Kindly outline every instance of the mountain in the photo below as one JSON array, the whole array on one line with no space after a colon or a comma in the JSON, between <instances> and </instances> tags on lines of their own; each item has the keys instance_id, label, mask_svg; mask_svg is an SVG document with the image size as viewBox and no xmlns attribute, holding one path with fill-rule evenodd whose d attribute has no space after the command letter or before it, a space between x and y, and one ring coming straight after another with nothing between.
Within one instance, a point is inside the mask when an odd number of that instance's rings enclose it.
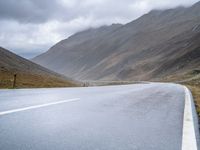
<instances>
[{"instance_id":1,"label":"mountain","mask_svg":"<svg viewBox=\"0 0 200 150\"><path fill-rule=\"evenodd\" d=\"M15 54L1 47L0 48L0 88L11 88L13 84L14 78L14 74L16 74L16 86L17 88L26 87L50 87L77 86L78 84L74 81L58 74L43 67L34 63Z\"/></svg>"},{"instance_id":2,"label":"mountain","mask_svg":"<svg viewBox=\"0 0 200 150\"><path fill-rule=\"evenodd\" d=\"M124 25L118 24L114 24L110 26L105 26L98 28L93 28L77 33L66 39L61 41L52 47L46 52L34 58L33 61L57 72L81 80L159 80L168 76L176 75L178 76L190 73L191 71L200 69L200 2L199 2L190 7L178 7L174 9L162 10L154 10L129 23Z\"/></svg>"}]
</instances>

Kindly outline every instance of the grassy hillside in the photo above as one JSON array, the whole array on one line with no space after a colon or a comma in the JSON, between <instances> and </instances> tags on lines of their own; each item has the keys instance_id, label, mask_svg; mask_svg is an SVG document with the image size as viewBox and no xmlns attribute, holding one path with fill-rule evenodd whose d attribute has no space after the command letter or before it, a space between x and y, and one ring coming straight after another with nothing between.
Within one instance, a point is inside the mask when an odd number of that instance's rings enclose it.
<instances>
[{"instance_id":1,"label":"grassy hillside","mask_svg":"<svg viewBox=\"0 0 200 150\"><path fill-rule=\"evenodd\" d=\"M24 73L17 73L16 80L15 88L35 88L52 87L71 87L78 86L78 84L72 83L72 82L60 79L53 76L49 76L36 74ZM15 75L11 72L0 71L0 88L13 88L14 76Z\"/></svg>"},{"instance_id":2,"label":"grassy hillside","mask_svg":"<svg viewBox=\"0 0 200 150\"><path fill-rule=\"evenodd\" d=\"M16 81L15 88L26 88L45 87L71 87L80 85L76 82L68 78L49 70L45 68L19 56L5 49L0 47L0 88L13 88L14 76L15 73L16 75Z\"/></svg>"}]
</instances>

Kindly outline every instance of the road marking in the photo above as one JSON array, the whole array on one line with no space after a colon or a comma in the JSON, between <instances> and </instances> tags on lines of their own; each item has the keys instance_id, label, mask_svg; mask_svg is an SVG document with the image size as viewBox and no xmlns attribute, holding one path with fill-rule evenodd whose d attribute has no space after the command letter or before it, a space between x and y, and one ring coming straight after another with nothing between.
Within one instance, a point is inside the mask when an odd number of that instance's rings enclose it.
<instances>
[{"instance_id":1,"label":"road marking","mask_svg":"<svg viewBox=\"0 0 200 150\"><path fill-rule=\"evenodd\" d=\"M185 91L185 105L184 112L183 129L182 146L182 150L197 150L197 141L195 133L195 129L193 116L192 107L192 98L188 89L189 88L184 87Z\"/></svg>"},{"instance_id":2,"label":"road marking","mask_svg":"<svg viewBox=\"0 0 200 150\"><path fill-rule=\"evenodd\" d=\"M25 107L11 110L7 110L7 111L0 112L0 116L1 116L13 113L24 111L32 109L35 109L49 106L53 105L57 105L58 104L71 102L80 100L80 98L73 98L75 99L70 99L54 102L52 102L44 104L37 105Z\"/></svg>"}]
</instances>

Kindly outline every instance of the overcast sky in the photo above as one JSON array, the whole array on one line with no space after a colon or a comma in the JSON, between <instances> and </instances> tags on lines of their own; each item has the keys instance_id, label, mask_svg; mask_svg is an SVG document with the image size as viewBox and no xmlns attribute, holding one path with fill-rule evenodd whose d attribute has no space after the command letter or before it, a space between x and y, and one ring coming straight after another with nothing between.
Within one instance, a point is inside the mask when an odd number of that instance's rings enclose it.
<instances>
[{"instance_id":1,"label":"overcast sky","mask_svg":"<svg viewBox=\"0 0 200 150\"><path fill-rule=\"evenodd\" d=\"M109 25L113 23L122 23L124 24L131 21L153 9L162 9L171 8L179 6L189 6L200 0L0 0L0 46L4 47L11 50L16 53L25 57L30 58L41 53L46 51L52 46L59 41L66 38L74 33L90 27L97 27L103 25Z\"/></svg>"}]
</instances>

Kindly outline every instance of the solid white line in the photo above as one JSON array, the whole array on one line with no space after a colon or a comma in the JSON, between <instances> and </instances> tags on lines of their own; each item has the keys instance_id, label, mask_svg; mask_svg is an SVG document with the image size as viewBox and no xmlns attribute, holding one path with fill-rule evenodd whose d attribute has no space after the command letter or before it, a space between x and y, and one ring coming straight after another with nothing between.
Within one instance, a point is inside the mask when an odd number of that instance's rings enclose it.
<instances>
[{"instance_id":1,"label":"solid white line","mask_svg":"<svg viewBox=\"0 0 200 150\"><path fill-rule=\"evenodd\" d=\"M185 105L184 112L183 129L182 146L182 150L197 150L197 142L195 134L195 129L193 116L192 107L192 100L193 100L188 89L189 88L184 87L185 91Z\"/></svg>"},{"instance_id":2,"label":"solid white line","mask_svg":"<svg viewBox=\"0 0 200 150\"><path fill-rule=\"evenodd\" d=\"M25 107L11 110L7 110L7 111L0 112L0 116L9 114L19 112L28 110L33 109L42 108L40 107L45 107L58 104L70 102L77 101L81 98L75 98L73 99L69 99L60 101L52 102L44 104L37 105Z\"/></svg>"}]
</instances>

